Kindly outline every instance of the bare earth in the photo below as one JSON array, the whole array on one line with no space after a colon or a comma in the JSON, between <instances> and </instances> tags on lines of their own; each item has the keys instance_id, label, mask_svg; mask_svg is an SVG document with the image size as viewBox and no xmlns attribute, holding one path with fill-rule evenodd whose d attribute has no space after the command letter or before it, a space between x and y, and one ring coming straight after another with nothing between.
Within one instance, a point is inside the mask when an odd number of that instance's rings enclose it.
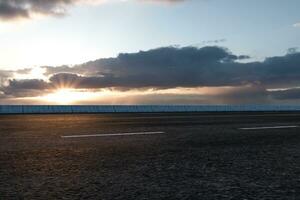
<instances>
[{"instance_id":1,"label":"bare earth","mask_svg":"<svg viewBox=\"0 0 300 200\"><path fill-rule=\"evenodd\" d=\"M300 199L300 128L257 130L242 130L238 128L270 126L289 126L300 125L300 113L230 113L224 114L208 113L198 114L188 113L186 114L149 114L61 115L18 115L0 116L0 199L8 200L21 199L142 199L268 199ZM145 132L152 131L166 132L163 134L106 137L64 138L60 136L76 135Z\"/></svg>"}]
</instances>

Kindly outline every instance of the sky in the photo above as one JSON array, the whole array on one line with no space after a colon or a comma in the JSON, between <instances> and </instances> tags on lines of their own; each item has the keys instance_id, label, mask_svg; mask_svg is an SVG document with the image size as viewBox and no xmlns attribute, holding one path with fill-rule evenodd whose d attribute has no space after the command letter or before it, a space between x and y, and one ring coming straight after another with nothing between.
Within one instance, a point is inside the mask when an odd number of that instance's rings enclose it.
<instances>
[{"instance_id":1,"label":"sky","mask_svg":"<svg viewBox=\"0 0 300 200\"><path fill-rule=\"evenodd\" d=\"M279 0L123 0L0 0L0 104L298 104L300 99L300 54L298 50L300 46L300 1L296 0L283 1Z\"/></svg>"}]
</instances>

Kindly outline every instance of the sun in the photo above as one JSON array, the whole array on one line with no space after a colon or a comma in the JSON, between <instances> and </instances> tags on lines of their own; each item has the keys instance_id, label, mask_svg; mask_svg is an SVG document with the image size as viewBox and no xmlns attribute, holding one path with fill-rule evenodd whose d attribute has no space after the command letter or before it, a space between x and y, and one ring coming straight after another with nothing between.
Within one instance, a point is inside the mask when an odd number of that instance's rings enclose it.
<instances>
[{"instance_id":1,"label":"sun","mask_svg":"<svg viewBox=\"0 0 300 200\"><path fill-rule=\"evenodd\" d=\"M43 100L49 102L63 105L67 105L82 101L88 100L92 98L93 98L94 95L90 92L87 92L79 91L75 89L64 88L62 89L58 89L52 93L45 95L47 96L42 97Z\"/></svg>"}]
</instances>

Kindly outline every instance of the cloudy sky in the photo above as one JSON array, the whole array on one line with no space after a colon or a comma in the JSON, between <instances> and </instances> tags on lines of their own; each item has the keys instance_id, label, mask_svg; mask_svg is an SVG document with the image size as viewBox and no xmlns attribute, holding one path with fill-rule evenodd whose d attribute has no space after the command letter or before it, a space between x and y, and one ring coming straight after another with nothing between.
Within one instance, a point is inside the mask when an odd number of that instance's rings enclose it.
<instances>
[{"instance_id":1,"label":"cloudy sky","mask_svg":"<svg viewBox=\"0 0 300 200\"><path fill-rule=\"evenodd\" d=\"M300 42L300 0L280 0L146 0L0 0L0 104L7 104L296 104L300 103Z\"/></svg>"}]
</instances>

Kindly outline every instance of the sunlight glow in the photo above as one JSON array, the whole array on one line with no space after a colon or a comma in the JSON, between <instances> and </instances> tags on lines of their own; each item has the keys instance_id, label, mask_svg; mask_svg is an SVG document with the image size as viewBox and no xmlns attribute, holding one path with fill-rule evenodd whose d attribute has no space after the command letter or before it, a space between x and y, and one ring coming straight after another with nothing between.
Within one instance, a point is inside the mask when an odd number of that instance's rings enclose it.
<instances>
[{"instance_id":1,"label":"sunlight glow","mask_svg":"<svg viewBox=\"0 0 300 200\"><path fill-rule=\"evenodd\" d=\"M59 104L66 105L82 101L89 100L95 98L96 94L91 92L82 92L75 89L69 89L63 88L65 89L59 89L54 92L40 98L43 100L47 102Z\"/></svg>"},{"instance_id":2,"label":"sunlight glow","mask_svg":"<svg viewBox=\"0 0 300 200\"><path fill-rule=\"evenodd\" d=\"M31 99L32 101L44 103L49 104L61 105L80 104L101 104L106 105L121 104L135 104L139 102L135 98L140 98L142 99L152 95L175 95L179 93L185 95L191 95L195 94L202 95L208 94L212 95L220 92L220 90L231 89L231 88L222 87L221 89L216 87L210 88L202 87L204 88L180 88L161 90L156 90L150 89L145 91L137 90L123 91L119 91L107 89L96 90L84 89L75 89L71 87L62 87L69 84L65 84L58 85L56 89L49 93L44 96L35 97L27 98L25 99Z\"/></svg>"}]
</instances>

